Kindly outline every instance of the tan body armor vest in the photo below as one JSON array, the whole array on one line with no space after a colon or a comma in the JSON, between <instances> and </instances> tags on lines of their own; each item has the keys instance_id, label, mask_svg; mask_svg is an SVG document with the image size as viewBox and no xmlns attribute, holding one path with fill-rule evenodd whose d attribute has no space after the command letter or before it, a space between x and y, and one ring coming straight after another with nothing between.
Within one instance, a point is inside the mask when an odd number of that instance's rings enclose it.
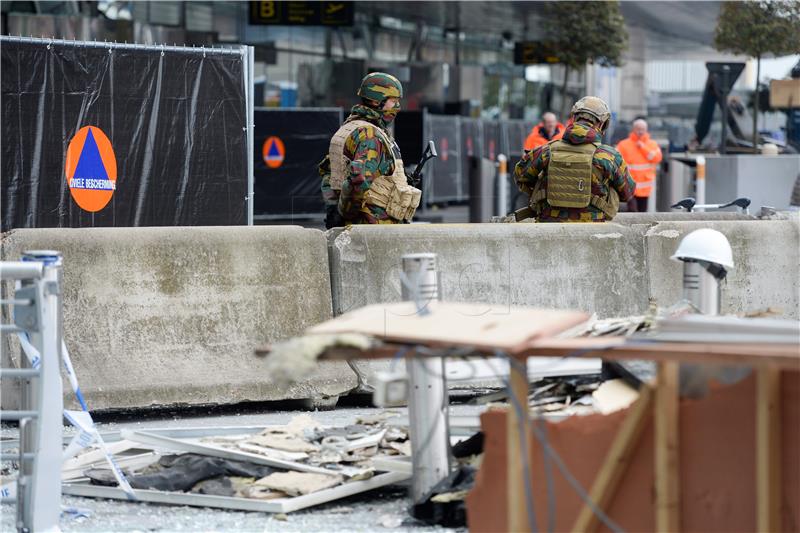
<instances>
[{"instance_id":1,"label":"tan body armor vest","mask_svg":"<svg viewBox=\"0 0 800 533\"><path fill-rule=\"evenodd\" d=\"M388 137L380 128L366 121L360 120L353 120L342 125L332 138L329 149L329 157L331 172L330 184L333 190L341 191L342 185L347 175L351 160L344 155L344 147L346 139L359 127L371 127L379 138L392 160L393 174L386 176L379 176L374 179L365 196L366 203L385 209L389 216L399 221L410 221L419 205L422 191L407 184L402 158L395 156L400 153L395 142Z\"/></svg>"},{"instance_id":2,"label":"tan body armor vest","mask_svg":"<svg viewBox=\"0 0 800 533\"><path fill-rule=\"evenodd\" d=\"M546 188L542 179L538 180L531 195L530 206L535 212L539 212L539 204L544 201L551 207L581 209L592 205L602 211L609 220L617 215L619 204L619 195L610 183L606 184L609 192L605 198L592 194L592 181L594 173L593 158L599 144L585 144L575 145L559 140L550 142L550 158L547 169Z\"/></svg>"}]
</instances>

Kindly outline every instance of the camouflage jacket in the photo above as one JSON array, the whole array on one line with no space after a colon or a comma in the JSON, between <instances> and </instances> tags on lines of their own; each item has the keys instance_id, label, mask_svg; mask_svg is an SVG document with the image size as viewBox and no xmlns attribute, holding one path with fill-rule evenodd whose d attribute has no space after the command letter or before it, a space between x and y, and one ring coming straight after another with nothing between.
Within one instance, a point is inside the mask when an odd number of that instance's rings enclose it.
<instances>
[{"instance_id":1,"label":"camouflage jacket","mask_svg":"<svg viewBox=\"0 0 800 533\"><path fill-rule=\"evenodd\" d=\"M634 195L635 183L620 153L612 146L600 144L594 155L593 164L595 170L592 180L592 194L605 198L609 192L609 187L613 187L619 195L620 202L626 202ZM514 171L514 179L519 189L526 194L531 195L538 180L543 180L542 186L546 192L547 180L547 170L550 158L550 145L549 143L524 154ZM537 220L545 222L564 222L571 221L582 222L603 221L607 218L601 210L592 205L582 208L552 208L544 201L538 208ZM597 142L602 142L602 135L588 123L583 120L567 125L562 140L572 144L583 144Z\"/></svg>"},{"instance_id":2,"label":"camouflage jacket","mask_svg":"<svg viewBox=\"0 0 800 533\"><path fill-rule=\"evenodd\" d=\"M371 127L359 127L345 140L344 155L352 161L342 185L341 195L330 187L330 162L327 153L318 168L321 179L321 190L326 206L338 205L338 209L347 224L385 224L398 222L388 216L384 208L365 204L365 195L375 178L381 175L390 175L394 170L389 147L385 147ZM390 137L380 113L372 108L359 104L354 106L345 122L353 120L364 120L383 130L386 135Z\"/></svg>"}]
</instances>

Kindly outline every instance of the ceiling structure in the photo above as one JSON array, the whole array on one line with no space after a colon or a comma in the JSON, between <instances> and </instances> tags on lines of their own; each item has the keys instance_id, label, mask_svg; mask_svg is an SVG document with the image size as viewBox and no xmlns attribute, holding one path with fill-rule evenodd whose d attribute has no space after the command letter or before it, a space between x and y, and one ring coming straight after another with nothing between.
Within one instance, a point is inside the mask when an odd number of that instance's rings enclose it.
<instances>
[{"instance_id":1,"label":"ceiling structure","mask_svg":"<svg viewBox=\"0 0 800 533\"><path fill-rule=\"evenodd\" d=\"M490 40L504 38L511 41L534 40L542 36L542 12L544 2L505 1L485 2L443 2L429 1L413 2L391 1L357 2L357 11L378 20L382 16L409 22L422 23L428 26L460 31L473 38L480 36ZM621 5L622 13L631 32L641 31L645 37L644 43L647 59L686 59L706 57L715 53L712 46L713 34L720 8L721 2L713 1L622 1Z\"/></svg>"}]
</instances>

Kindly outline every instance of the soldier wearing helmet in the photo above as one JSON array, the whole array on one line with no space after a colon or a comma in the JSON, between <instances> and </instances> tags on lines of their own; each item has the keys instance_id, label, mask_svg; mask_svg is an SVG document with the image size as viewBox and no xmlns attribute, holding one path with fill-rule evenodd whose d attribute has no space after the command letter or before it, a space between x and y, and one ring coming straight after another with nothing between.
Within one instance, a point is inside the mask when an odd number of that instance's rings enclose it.
<instances>
[{"instance_id":1,"label":"soldier wearing helmet","mask_svg":"<svg viewBox=\"0 0 800 533\"><path fill-rule=\"evenodd\" d=\"M586 96L578 101L572 108L569 122L561 139L552 141L525 154L515 168L514 177L519 189L530 196L529 205L538 222L599 222L613 219L618 210L620 200L627 202L634 194L635 184L622 157L616 149L609 145L602 144L602 136L608 126L610 115L608 107L602 99L592 96Z\"/></svg>"},{"instance_id":2,"label":"soldier wearing helmet","mask_svg":"<svg viewBox=\"0 0 800 533\"><path fill-rule=\"evenodd\" d=\"M319 165L322 195L326 205L326 228L351 224L385 224L410 222L420 201L421 191L408 184L400 150L387 128L398 113L403 92L401 83L393 76L385 73L375 72L367 75L362 81L357 94L361 99L361 103L354 106L345 122L334 135L331 141L328 154Z\"/></svg>"}]
</instances>

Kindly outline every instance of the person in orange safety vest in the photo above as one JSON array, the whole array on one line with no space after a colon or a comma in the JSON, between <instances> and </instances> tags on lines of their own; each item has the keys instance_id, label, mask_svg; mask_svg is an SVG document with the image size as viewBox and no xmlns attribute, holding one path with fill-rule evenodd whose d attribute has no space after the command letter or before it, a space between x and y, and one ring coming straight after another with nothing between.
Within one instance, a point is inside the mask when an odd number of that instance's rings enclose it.
<instances>
[{"instance_id":1,"label":"person in orange safety vest","mask_svg":"<svg viewBox=\"0 0 800 533\"><path fill-rule=\"evenodd\" d=\"M551 141L560 139L562 138L565 127L562 123L558 122L556 115L551 112L547 112L542 115L542 121L532 129L530 133L527 137L524 144L524 150L530 151Z\"/></svg>"},{"instance_id":2,"label":"person in orange safety vest","mask_svg":"<svg viewBox=\"0 0 800 533\"><path fill-rule=\"evenodd\" d=\"M659 145L649 137L647 122L641 118L633 121L630 135L618 143L617 148L625 161L636 184L634 196L635 201L629 202L629 209L633 211L646 212L649 197L655 184L657 166L662 161L662 155Z\"/></svg>"}]
</instances>

